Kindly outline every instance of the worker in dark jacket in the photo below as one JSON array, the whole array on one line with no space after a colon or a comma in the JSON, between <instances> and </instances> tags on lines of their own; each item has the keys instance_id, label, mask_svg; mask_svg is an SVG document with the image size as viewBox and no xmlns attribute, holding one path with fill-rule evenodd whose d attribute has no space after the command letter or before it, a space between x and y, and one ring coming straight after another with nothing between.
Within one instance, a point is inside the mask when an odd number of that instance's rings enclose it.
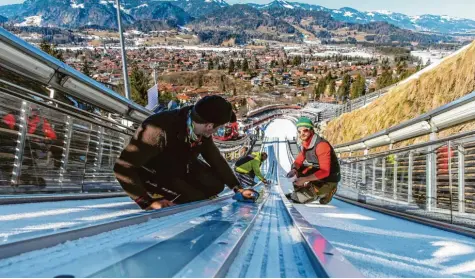
<instances>
[{"instance_id":1,"label":"worker in dark jacket","mask_svg":"<svg viewBox=\"0 0 475 279\"><path fill-rule=\"evenodd\" d=\"M223 191L225 184L236 192L235 197L238 201L254 201L258 195L254 190L243 190L232 170L215 145L211 136L226 123L236 121L231 104L219 96L206 96L193 105L181 109L162 112L151 116L143 122L119 157L114 168L115 175L126 193L143 209L158 209L176 204L181 204L210 198ZM197 158L200 154L206 162Z\"/></svg>"},{"instance_id":2,"label":"worker in dark jacket","mask_svg":"<svg viewBox=\"0 0 475 279\"><path fill-rule=\"evenodd\" d=\"M332 146L323 138L314 132L314 127L312 122L309 118L301 117L296 124L303 148L293 164L291 170L286 176L290 178L296 176L298 177L294 182L294 191L286 196L298 203L308 203L319 199L320 204L328 204L337 190L337 185L341 178L340 173L340 168L338 160Z\"/></svg>"}]
</instances>

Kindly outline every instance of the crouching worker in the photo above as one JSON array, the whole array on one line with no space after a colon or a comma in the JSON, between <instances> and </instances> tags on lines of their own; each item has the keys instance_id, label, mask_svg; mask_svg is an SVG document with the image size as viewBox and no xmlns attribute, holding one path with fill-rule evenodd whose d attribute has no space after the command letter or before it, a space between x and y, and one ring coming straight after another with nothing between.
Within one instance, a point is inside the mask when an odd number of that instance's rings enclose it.
<instances>
[{"instance_id":1,"label":"crouching worker","mask_svg":"<svg viewBox=\"0 0 475 279\"><path fill-rule=\"evenodd\" d=\"M255 186L256 183L255 180L256 175L260 181L267 185L269 183L263 176L260 170L261 164L268 158L267 153L263 152L253 152L253 153L243 157L235 163L235 172L236 176L241 183L239 184L251 187Z\"/></svg>"},{"instance_id":2,"label":"crouching worker","mask_svg":"<svg viewBox=\"0 0 475 279\"><path fill-rule=\"evenodd\" d=\"M290 178L296 176L297 178L294 182L294 192L285 195L297 203L309 203L319 199L320 204L328 204L337 190L337 185L341 178L339 162L332 146L323 138L314 132L312 121L308 118L302 117L297 121L297 126L299 137L302 142L303 149L297 157L292 166L292 170L286 176Z\"/></svg>"},{"instance_id":3,"label":"crouching worker","mask_svg":"<svg viewBox=\"0 0 475 279\"><path fill-rule=\"evenodd\" d=\"M150 210L212 198L224 190L225 185L233 189L238 201L255 201L258 195L252 190L243 190L232 170L215 145L211 136L221 127L227 123L236 121L236 117L229 102L218 96L206 96L200 100L193 106L188 106L181 109L161 112L148 117L139 127L129 143L122 152L115 165L114 169L115 175L126 193L143 209ZM197 158L200 154L204 161Z\"/></svg>"}]
</instances>

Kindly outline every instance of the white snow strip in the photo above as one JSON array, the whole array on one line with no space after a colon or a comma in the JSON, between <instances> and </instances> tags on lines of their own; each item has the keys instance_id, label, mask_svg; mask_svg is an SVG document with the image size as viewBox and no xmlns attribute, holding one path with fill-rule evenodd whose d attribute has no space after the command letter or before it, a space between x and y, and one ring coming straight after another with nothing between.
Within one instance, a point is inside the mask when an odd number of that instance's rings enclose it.
<instances>
[{"instance_id":1,"label":"white snow strip","mask_svg":"<svg viewBox=\"0 0 475 279\"><path fill-rule=\"evenodd\" d=\"M366 220L371 221L376 219L370 217L359 214L355 214L339 213L321 213L318 215L320 215L331 218L345 219L358 220Z\"/></svg>"},{"instance_id":2,"label":"white snow strip","mask_svg":"<svg viewBox=\"0 0 475 279\"><path fill-rule=\"evenodd\" d=\"M45 230L50 229L57 229L75 225L79 223L75 222L60 222L58 223L51 223L36 225L31 226L27 226L21 229L23 231Z\"/></svg>"},{"instance_id":3,"label":"white snow strip","mask_svg":"<svg viewBox=\"0 0 475 279\"><path fill-rule=\"evenodd\" d=\"M449 267L442 271L442 274L457 274L475 271L475 260L471 261L469 261L453 267Z\"/></svg>"},{"instance_id":4,"label":"white snow strip","mask_svg":"<svg viewBox=\"0 0 475 279\"><path fill-rule=\"evenodd\" d=\"M128 210L124 210L117 212L109 213L100 215L84 217L76 219L76 220L85 221L96 221L103 220L107 219L135 213L141 212L144 210L138 209L132 209Z\"/></svg>"},{"instance_id":5,"label":"white snow strip","mask_svg":"<svg viewBox=\"0 0 475 279\"><path fill-rule=\"evenodd\" d=\"M437 258L448 258L461 255L465 255L475 253L475 248L472 247L467 245L452 241L439 241L435 242L431 242L433 246L442 247L435 252L431 255Z\"/></svg>"},{"instance_id":6,"label":"white snow strip","mask_svg":"<svg viewBox=\"0 0 475 279\"><path fill-rule=\"evenodd\" d=\"M317 202L313 202L315 203L311 203L305 204L306 207L317 208L321 208L336 209L336 207L332 205L327 205L329 204L325 205L320 204Z\"/></svg>"},{"instance_id":7,"label":"white snow strip","mask_svg":"<svg viewBox=\"0 0 475 279\"><path fill-rule=\"evenodd\" d=\"M83 208L111 208L120 206L127 205L135 204L136 203L132 201L130 202L122 202L112 203L100 204L94 205L80 206Z\"/></svg>"},{"instance_id":8,"label":"white snow strip","mask_svg":"<svg viewBox=\"0 0 475 279\"><path fill-rule=\"evenodd\" d=\"M7 221L18 220L22 219L33 218L49 216L58 215L83 211L88 210L85 208L69 208L67 209L60 209L41 211L25 213L15 214L11 214L0 216L0 221Z\"/></svg>"}]
</instances>

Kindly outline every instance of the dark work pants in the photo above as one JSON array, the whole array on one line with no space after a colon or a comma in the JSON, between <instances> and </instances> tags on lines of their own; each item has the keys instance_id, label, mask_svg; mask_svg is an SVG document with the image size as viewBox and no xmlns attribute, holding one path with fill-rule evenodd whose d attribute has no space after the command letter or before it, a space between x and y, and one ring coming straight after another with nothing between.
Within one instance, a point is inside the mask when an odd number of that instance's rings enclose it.
<instances>
[{"instance_id":1,"label":"dark work pants","mask_svg":"<svg viewBox=\"0 0 475 279\"><path fill-rule=\"evenodd\" d=\"M196 160L189 164L189 172L179 177L168 177L166 173L159 174L152 178L153 183L150 180L145 183L147 190L153 199L157 199L164 198L177 204L181 204L196 201L208 199L218 194L223 191L225 185L212 170L210 166L200 160Z\"/></svg>"}]
</instances>

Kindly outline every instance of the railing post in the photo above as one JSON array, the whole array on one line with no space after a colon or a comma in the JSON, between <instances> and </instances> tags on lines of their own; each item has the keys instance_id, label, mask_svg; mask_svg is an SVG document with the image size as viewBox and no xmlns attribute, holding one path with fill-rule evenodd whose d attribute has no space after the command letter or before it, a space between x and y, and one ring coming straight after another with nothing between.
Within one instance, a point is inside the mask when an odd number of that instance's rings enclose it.
<instances>
[{"instance_id":1,"label":"railing post","mask_svg":"<svg viewBox=\"0 0 475 279\"><path fill-rule=\"evenodd\" d=\"M398 166L397 155L394 155L395 159L394 157L393 175L393 199L396 200L397 200L397 182Z\"/></svg>"},{"instance_id":2,"label":"railing post","mask_svg":"<svg viewBox=\"0 0 475 279\"><path fill-rule=\"evenodd\" d=\"M436 208L437 191L436 187L437 165L437 160L435 152L435 146L428 146L428 153L426 156L426 210L430 211ZM430 136L430 141L436 140L437 137L435 132L432 132Z\"/></svg>"},{"instance_id":3,"label":"railing post","mask_svg":"<svg viewBox=\"0 0 475 279\"><path fill-rule=\"evenodd\" d=\"M365 160L362 161L362 182L366 187L366 165L367 161L365 157ZM365 149L364 152L364 156L367 156L368 152L368 149Z\"/></svg>"},{"instance_id":4,"label":"railing post","mask_svg":"<svg viewBox=\"0 0 475 279\"><path fill-rule=\"evenodd\" d=\"M453 223L453 192L452 188L453 184L452 173L452 169L451 165L452 161L451 159L452 153L451 151L452 147L451 141L448 141L447 144L448 149L447 150L448 164L449 184L449 191L450 199L449 197L450 205L450 211L451 223Z\"/></svg>"},{"instance_id":5,"label":"railing post","mask_svg":"<svg viewBox=\"0 0 475 279\"><path fill-rule=\"evenodd\" d=\"M373 168L372 179L373 177L372 182L372 194L374 194L376 185L376 169L377 161L378 159L376 158L374 159L373 160Z\"/></svg>"},{"instance_id":6,"label":"railing post","mask_svg":"<svg viewBox=\"0 0 475 279\"><path fill-rule=\"evenodd\" d=\"M61 163L59 178L59 183L61 188L63 186L64 176L66 172L66 168L68 163L70 144L72 135L73 119L72 120L70 116L67 116L66 122L66 126L65 137L63 143L64 144L63 149Z\"/></svg>"},{"instance_id":7,"label":"railing post","mask_svg":"<svg viewBox=\"0 0 475 279\"><path fill-rule=\"evenodd\" d=\"M385 174L386 176L386 157L383 157L382 160L382 187L381 189L383 197L385 195L386 179Z\"/></svg>"},{"instance_id":8,"label":"railing post","mask_svg":"<svg viewBox=\"0 0 475 279\"><path fill-rule=\"evenodd\" d=\"M465 150L463 146L459 145L457 150L458 154L458 209L460 213L465 213Z\"/></svg>"},{"instance_id":9,"label":"railing post","mask_svg":"<svg viewBox=\"0 0 475 279\"><path fill-rule=\"evenodd\" d=\"M91 132L93 128L93 124L89 124L89 130L87 140L87 145L85 155L84 165L82 178L81 181L81 192L84 193L84 182L86 174L87 166L87 159L90 147L91 137Z\"/></svg>"},{"instance_id":10,"label":"railing post","mask_svg":"<svg viewBox=\"0 0 475 279\"><path fill-rule=\"evenodd\" d=\"M412 200L413 180L413 166L414 154L412 150L409 152L408 173L408 191L407 195L408 195L407 199L408 203L410 203L414 200Z\"/></svg>"},{"instance_id":11,"label":"railing post","mask_svg":"<svg viewBox=\"0 0 475 279\"><path fill-rule=\"evenodd\" d=\"M28 109L28 105L26 101L22 101L20 113L20 121L16 148L15 151L14 163L11 180L11 185L18 186L21 174L21 170L23 162L24 147L25 145L27 128Z\"/></svg>"},{"instance_id":12,"label":"railing post","mask_svg":"<svg viewBox=\"0 0 475 279\"><path fill-rule=\"evenodd\" d=\"M95 159L93 173L93 181L96 182L96 177L97 169L100 168L101 168L102 164L103 150L104 138L104 127L100 126L98 132L99 136L98 143L98 147L96 147L97 156Z\"/></svg>"}]
</instances>

